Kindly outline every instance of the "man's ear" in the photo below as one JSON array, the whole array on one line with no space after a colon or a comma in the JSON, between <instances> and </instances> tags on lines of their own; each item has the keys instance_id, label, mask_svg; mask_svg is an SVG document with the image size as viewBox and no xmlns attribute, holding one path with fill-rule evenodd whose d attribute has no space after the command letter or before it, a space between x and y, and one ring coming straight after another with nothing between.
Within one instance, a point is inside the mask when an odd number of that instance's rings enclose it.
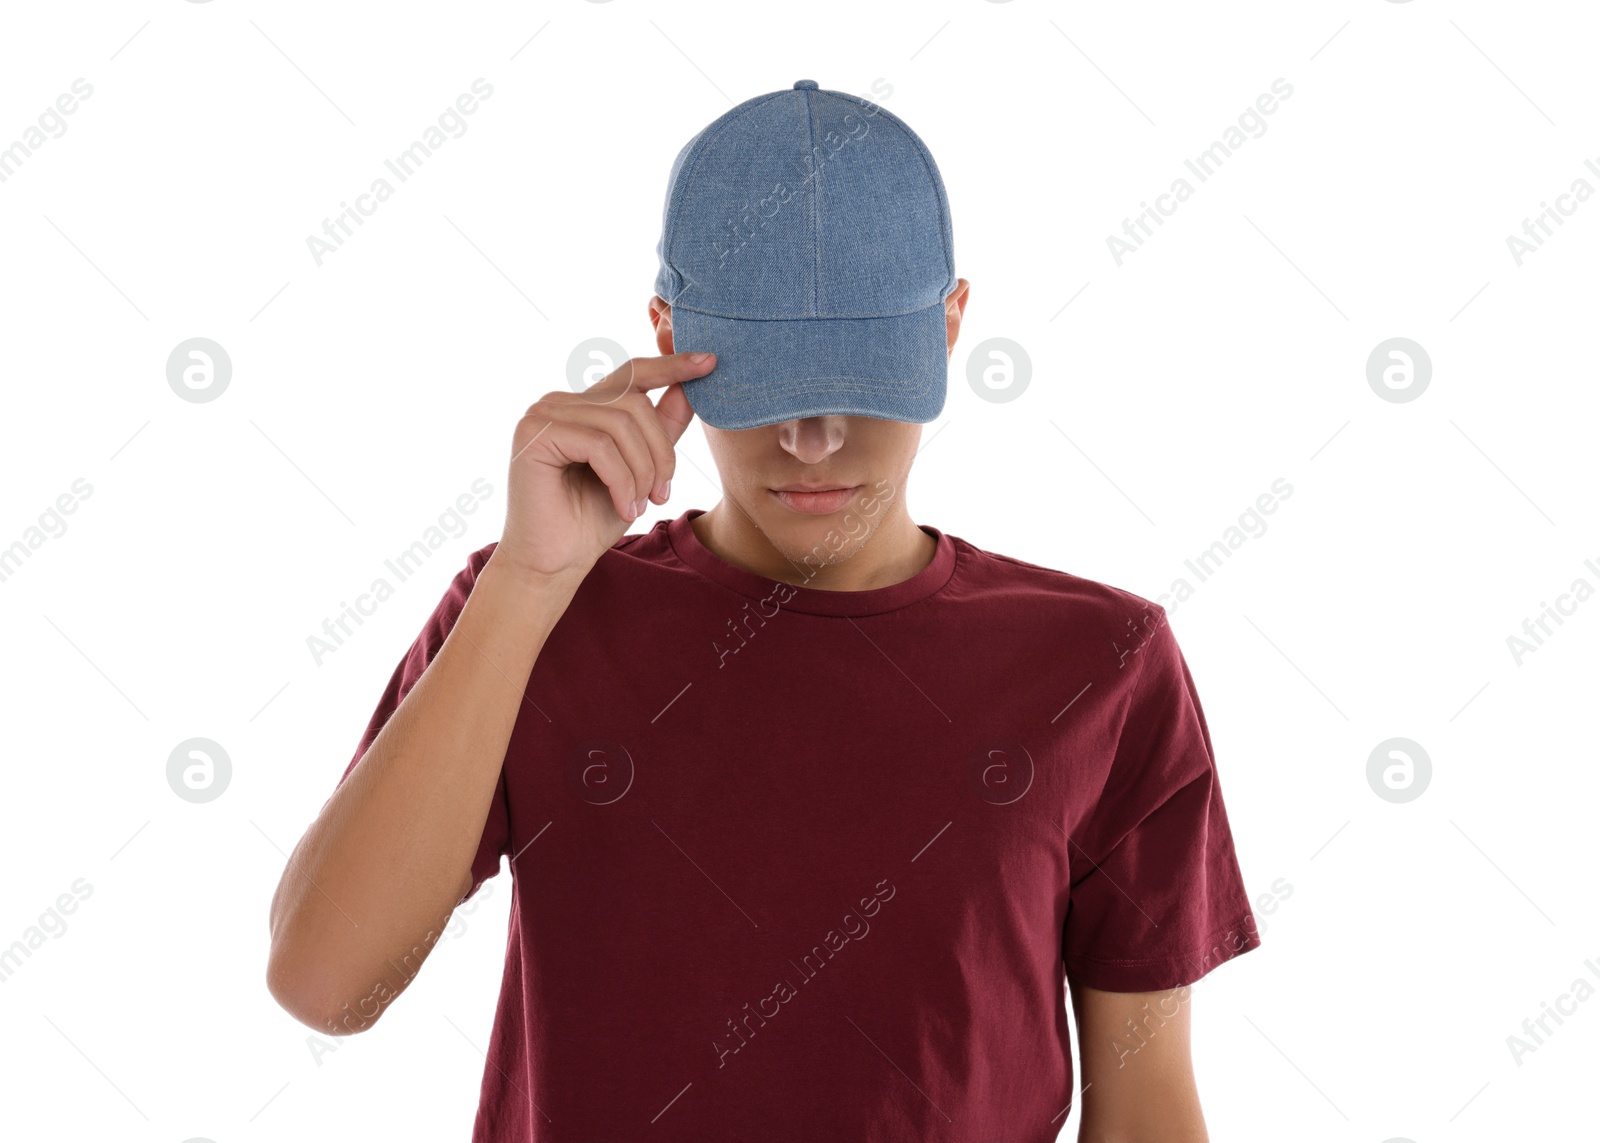
<instances>
[{"instance_id":1,"label":"man's ear","mask_svg":"<svg viewBox=\"0 0 1600 1143\"><path fill-rule=\"evenodd\" d=\"M675 352L672 330L670 305L657 295L652 295L648 305L650 319L655 332L656 343L660 354L669 356Z\"/></svg>"},{"instance_id":2,"label":"man's ear","mask_svg":"<svg viewBox=\"0 0 1600 1143\"><path fill-rule=\"evenodd\" d=\"M947 355L952 352L958 336L961 323L969 296L970 284L965 278L959 278L956 288L945 299L945 312L947 331Z\"/></svg>"}]
</instances>

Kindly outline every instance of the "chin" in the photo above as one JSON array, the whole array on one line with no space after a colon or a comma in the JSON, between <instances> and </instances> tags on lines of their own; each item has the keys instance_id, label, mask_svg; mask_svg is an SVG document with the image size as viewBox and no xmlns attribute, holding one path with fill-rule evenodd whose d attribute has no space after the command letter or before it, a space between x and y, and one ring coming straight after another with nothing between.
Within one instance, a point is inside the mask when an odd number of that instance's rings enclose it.
<instances>
[{"instance_id":1,"label":"chin","mask_svg":"<svg viewBox=\"0 0 1600 1143\"><path fill-rule=\"evenodd\" d=\"M865 546L872 532L853 502L835 512L821 515L809 515L791 511L779 503L770 506L766 512L755 517L776 549L791 562L798 565L820 568L845 562ZM763 495L771 500L771 493L763 489Z\"/></svg>"}]
</instances>

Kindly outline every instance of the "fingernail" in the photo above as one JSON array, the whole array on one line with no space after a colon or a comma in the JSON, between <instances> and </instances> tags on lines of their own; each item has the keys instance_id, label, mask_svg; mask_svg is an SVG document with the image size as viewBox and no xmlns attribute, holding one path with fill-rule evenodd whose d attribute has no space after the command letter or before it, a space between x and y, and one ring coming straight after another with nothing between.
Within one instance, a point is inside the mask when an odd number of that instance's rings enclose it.
<instances>
[{"instance_id":1,"label":"fingernail","mask_svg":"<svg viewBox=\"0 0 1600 1143\"><path fill-rule=\"evenodd\" d=\"M641 499L635 503L633 514L634 518L638 518L644 514L647 502L647 499Z\"/></svg>"},{"instance_id":2,"label":"fingernail","mask_svg":"<svg viewBox=\"0 0 1600 1143\"><path fill-rule=\"evenodd\" d=\"M690 355L690 361L694 364L703 364L712 358L713 354L706 352L698 352Z\"/></svg>"},{"instance_id":3,"label":"fingernail","mask_svg":"<svg viewBox=\"0 0 1600 1143\"><path fill-rule=\"evenodd\" d=\"M669 479L660 484L659 495L662 500L667 500L670 496L671 484L671 480Z\"/></svg>"}]
</instances>

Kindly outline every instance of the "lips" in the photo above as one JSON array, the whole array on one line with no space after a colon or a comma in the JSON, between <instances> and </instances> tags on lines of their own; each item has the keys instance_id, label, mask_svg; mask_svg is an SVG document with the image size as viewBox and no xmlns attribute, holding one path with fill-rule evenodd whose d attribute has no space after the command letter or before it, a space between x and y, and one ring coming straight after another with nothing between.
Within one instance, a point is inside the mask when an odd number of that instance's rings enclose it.
<instances>
[{"instance_id":1,"label":"lips","mask_svg":"<svg viewBox=\"0 0 1600 1143\"><path fill-rule=\"evenodd\" d=\"M791 510L801 514L814 515L828 514L837 511L850 501L861 487L857 485L852 487L813 491L774 489L770 491L783 504Z\"/></svg>"}]
</instances>

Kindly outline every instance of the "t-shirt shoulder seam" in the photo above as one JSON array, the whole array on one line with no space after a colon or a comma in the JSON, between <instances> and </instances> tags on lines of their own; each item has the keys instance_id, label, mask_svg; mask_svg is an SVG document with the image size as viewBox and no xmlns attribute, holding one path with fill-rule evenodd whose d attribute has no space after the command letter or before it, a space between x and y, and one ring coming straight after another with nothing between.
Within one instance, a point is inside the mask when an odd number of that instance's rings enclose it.
<instances>
[{"instance_id":1,"label":"t-shirt shoulder seam","mask_svg":"<svg viewBox=\"0 0 1600 1143\"><path fill-rule=\"evenodd\" d=\"M957 537L951 537L966 546L979 556L1007 563L1019 567L1068 580L1076 584L1094 585L1145 608L1164 614L1165 609L1162 605L1127 589L1102 580L1097 580L1063 569L1042 565L1013 556L981 548Z\"/></svg>"}]
</instances>

